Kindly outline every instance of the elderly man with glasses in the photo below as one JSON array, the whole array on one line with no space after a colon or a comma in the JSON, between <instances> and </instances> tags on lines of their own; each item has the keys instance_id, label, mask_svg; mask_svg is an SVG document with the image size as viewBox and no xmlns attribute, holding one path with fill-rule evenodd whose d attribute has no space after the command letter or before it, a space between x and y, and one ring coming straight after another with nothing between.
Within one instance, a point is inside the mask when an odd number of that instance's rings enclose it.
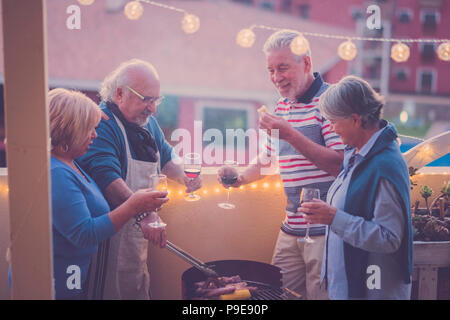
<instances>
[{"instance_id":1,"label":"elderly man with glasses","mask_svg":"<svg viewBox=\"0 0 450 320\"><path fill-rule=\"evenodd\" d=\"M164 97L160 96L160 83L158 74L152 65L142 60L134 59L123 63L104 79L100 92L102 100L100 107L107 117L101 121L97 129L98 136L84 156L78 159L79 163L96 181L112 208L120 205L139 189L148 188L151 174L163 173L173 180L186 185L186 192L191 192L201 187L201 178L190 179L185 175L181 166L181 161L175 154L172 148L165 139L162 131L153 115ZM148 227L150 222L161 220L156 212L140 214L120 231L109 241L102 245L90 272L90 299L150 299L149 285L150 281L147 264L147 256L148 242L164 247L166 239L165 229Z\"/></svg>"}]
</instances>

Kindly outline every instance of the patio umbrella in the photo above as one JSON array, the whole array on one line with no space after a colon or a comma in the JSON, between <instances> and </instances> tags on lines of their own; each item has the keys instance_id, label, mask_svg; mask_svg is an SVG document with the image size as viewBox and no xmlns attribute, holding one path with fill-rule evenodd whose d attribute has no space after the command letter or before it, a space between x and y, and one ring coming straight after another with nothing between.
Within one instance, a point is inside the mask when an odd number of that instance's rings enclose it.
<instances>
[{"instance_id":1,"label":"patio umbrella","mask_svg":"<svg viewBox=\"0 0 450 320\"><path fill-rule=\"evenodd\" d=\"M402 153L409 168L418 169L423 167L433 161L443 156L444 156L450 152L450 130L449 130L422 142L404 153Z\"/></svg>"}]
</instances>

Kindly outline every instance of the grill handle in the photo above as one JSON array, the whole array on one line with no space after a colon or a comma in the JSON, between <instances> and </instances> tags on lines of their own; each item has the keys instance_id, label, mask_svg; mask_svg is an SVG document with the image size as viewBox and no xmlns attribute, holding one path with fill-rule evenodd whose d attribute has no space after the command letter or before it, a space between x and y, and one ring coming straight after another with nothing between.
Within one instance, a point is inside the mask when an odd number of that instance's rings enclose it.
<instances>
[{"instance_id":1,"label":"grill handle","mask_svg":"<svg viewBox=\"0 0 450 320\"><path fill-rule=\"evenodd\" d=\"M185 251L175 245L169 241L166 241L166 248L173 253L187 262L202 272L208 277L218 277L218 274L204 263L191 255Z\"/></svg>"}]
</instances>

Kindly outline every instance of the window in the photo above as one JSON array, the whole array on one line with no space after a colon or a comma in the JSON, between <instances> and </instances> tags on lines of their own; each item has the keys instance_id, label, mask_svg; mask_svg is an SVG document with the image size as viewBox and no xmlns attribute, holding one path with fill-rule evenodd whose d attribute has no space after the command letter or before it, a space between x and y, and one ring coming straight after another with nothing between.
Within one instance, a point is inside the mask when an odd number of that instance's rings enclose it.
<instances>
[{"instance_id":1,"label":"window","mask_svg":"<svg viewBox=\"0 0 450 320\"><path fill-rule=\"evenodd\" d=\"M224 138L223 143L224 148L226 145L226 129L242 129L246 131L248 127L248 114L247 110L234 109L230 109L225 107L211 107L205 106L203 110L203 130L204 132L209 129L218 129L221 133ZM210 142L206 141L203 143L208 144L212 142Z\"/></svg>"},{"instance_id":2,"label":"window","mask_svg":"<svg viewBox=\"0 0 450 320\"><path fill-rule=\"evenodd\" d=\"M436 49L434 44L432 43L423 43L420 45L421 53L421 58L423 62L434 62L435 60L435 55L436 57L435 51Z\"/></svg>"},{"instance_id":3,"label":"window","mask_svg":"<svg viewBox=\"0 0 450 320\"><path fill-rule=\"evenodd\" d=\"M234 0L232 1L242 3L248 5L253 5L253 0Z\"/></svg>"},{"instance_id":4,"label":"window","mask_svg":"<svg viewBox=\"0 0 450 320\"><path fill-rule=\"evenodd\" d=\"M303 4L298 6L298 11L301 18L305 19L309 19L310 15L310 6L307 4Z\"/></svg>"},{"instance_id":5,"label":"window","mask_svg":"<svg viewBox=\"0 0 450 320\"><path fill-rule=\"evenodd\" d=\"M283 0L282 5L282 11L288 13L292 12L291 11L292 5L292 0Z\"/></svg>"},{"instance_id":6,"label":"window","mask_svg":"<svg viewBox=\"0 0 450 320\"><path fill-rule=\"evenodd\" d=\"M224 148L234 146L234 150L240 150L242 151L249 150L249 146L250 139L253 139L253 131L246 132L251 128L253 129L257 128L257 114L254 103L241 101L199 100L195 106L195 120L202 121L202 131L203 139L207 140L203 142L203 147L210 146L210 148ZM227 129L232 129L228 133L234 135L233 140L229 137L227 141Z\"/></svg>"},{"instance_id":7,"label":"window","mask_svg":"<svg viewBox=\"0 0 450 320\"><path fill-rule=\"evenodd\" d=\"M179 111L179 102L178 97L174 96L166 96L162 103L158 106L157 111L155 116L157 117L158 123L162 129L166 137L170 137L169 133L178 127L179 121L178 117Z\"/></svg>"},{"instance_id":8,"label":"window","mask_svg":"<svg viewBox=\"0 0 450 320\"><path fill-rule=\"evenodd\" d=\"M418 78L417 91L421 93L430 94L435 92L436 78L436 70L420 69L418 71Z\"/></svg>"},{"instance_id":9,"label":"window","mask_svg":"<svg viewBox=\"0 0 450 320\"><path fill-rule=\"evenodd\" d=\"M408 23L411 21L412 17L412 11L411 9L403 8L398 10L398 14L397 14L399 22L402 23Z\"/></svg>"},{"instance_id":10,"label":"window","mask_svg":"<svg viewBox=\"0 0 450 320\"><path fill-rule=\"evenodd\" d=\"M356 21L364 18L364 13L362 8L360 7L355 6L351 6L350 9L350 15L352 18L352 19Z\"/></svg>"},{"instance_id":11,"label":"window","mask_svg":"<svg viewBox=\"0 0 450 320\"><path fill-rule=\"evenodd\" d=\"M107 12L111 13L115 13L120 12L122 11L125 5L125 0L106 0L105 7Z\"/></svg>"},{"instance_id":12,"label":"window","mask_svg":"<svg viewBox=\"0 0 450 320\"><path fill-rule=\"evenodd\" d=\"M425 9L427 10L422 10L421 15L421 19L423 26L423 31L426 32L433 32L435 31L437 27L437 23L439 22L439 14L436 10L430 9Z\"/></svg>"},{"instance_id":13,"label":"window","mask_svg":"<svg viewBox=\"0 0 450 320\"><path fill-rule=\"evenodd\" d=\"M402 69L397 69L396 73L395 71L396 79L401 82L405 82L407 80L409 72L408 71L406 68L400 68Z\"/></svg>"},{"instance_id":14,"label":"window","mask_svg":"<svg viewBox=\"0 0 450 320\"><path fill-rule=\"evenodd\" d=\"M263 1L260 6L261 6L261 8L268 10L273 10L273 4L271 2L267 1Z\"/></svg>"}]
</instances>

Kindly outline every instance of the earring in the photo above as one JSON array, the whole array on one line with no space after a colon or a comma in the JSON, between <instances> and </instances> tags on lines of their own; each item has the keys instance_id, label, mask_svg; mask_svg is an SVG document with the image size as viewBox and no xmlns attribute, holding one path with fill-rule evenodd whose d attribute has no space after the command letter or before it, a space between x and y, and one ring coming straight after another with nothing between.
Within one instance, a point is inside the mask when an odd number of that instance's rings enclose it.
<instances>
[{"instance_id":1,"label":"earring","mask_svg":"<svg viewBox=\"0 0 450 320\"><path fill-rule=\"evenodd\" d=\"M62 150L64 153L68 152L69 148L70 147L66 144L62 146Z\"/></svg>"}]
</instances>

